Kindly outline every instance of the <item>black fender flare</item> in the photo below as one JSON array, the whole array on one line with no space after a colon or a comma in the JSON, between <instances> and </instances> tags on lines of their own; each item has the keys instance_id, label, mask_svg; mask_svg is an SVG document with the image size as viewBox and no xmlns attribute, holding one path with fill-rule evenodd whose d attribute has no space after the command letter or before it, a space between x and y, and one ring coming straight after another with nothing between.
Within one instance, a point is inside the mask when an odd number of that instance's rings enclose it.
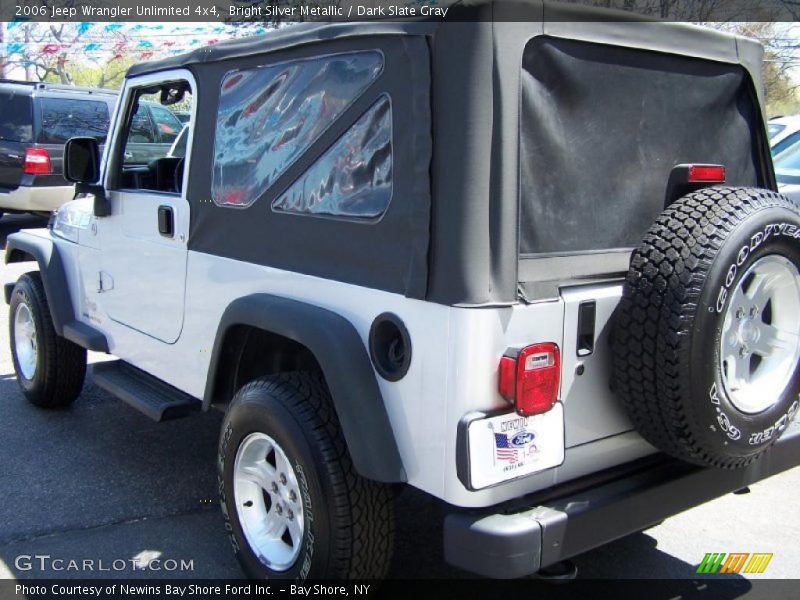
<instances>
[{"instance_id":1,"label":"black fender flare","mask_svg":"<svg viewBox=\"0 0 800 600\"><path fill-rule=\"evenodd\" d=\"M235 300L225 309L219 324L211 357L202 408L207 409L212 403L222 350L227 333L232 327L245 325L283 336L305 346L313 353L323 372L356 470L365 478L382 482L405 482L407 478L378 383L365 346L351 322L335 312L300 301L267 294L253 294Z\"/></svg>"},{"instance_id":2,"label":"black fender flare","mask_svg":"<svg viewBox=\"0 0 800 600\"><path fill-rule=\"evenodd\" d=\"M63 265L58 249L52 240L37 236L23 231L9 235L7 239L5 257L5 263L27 262L30 256L38 263L54 328L58 335L63 335L64 325L68 324L75 320L75 315ZM8 294L6 300L11 300Z\"/></svg>"}]
</instances>

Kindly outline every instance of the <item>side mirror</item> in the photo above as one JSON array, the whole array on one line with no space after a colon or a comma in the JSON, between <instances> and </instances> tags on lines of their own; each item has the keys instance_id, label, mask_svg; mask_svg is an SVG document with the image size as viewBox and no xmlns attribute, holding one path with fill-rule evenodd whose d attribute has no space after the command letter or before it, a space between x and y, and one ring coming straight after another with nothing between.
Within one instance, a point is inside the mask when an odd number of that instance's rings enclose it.
<instances>
[{"instance_id":1,"label":"side mirror","mask_svg":"<svg viewBox=\"0 0 800 600\"><path fill-rule=\"evenodd\" d=\"M100 176L100 154L97 139L90 137L74 137L67 141L64 148L63 169L65 179L75 184L76 194L85 193L94 195L94 204L93 211L95 216L102 217L111 215L111 207L102 185L96 183Z\"/></svg>"},{"instance_id":2,"label":"side mirror","mask_svg":"<svg viewBox=\"0 0 800 600\"><path fill-rule=\"evenodd\" d=\"M74 137L67 141L64 148L63 169L65 179L70 182L75 183L91 184L96 183L99 178L100 160L99 146L97 140L91 137Z\"/></svg>"}]
</instances>

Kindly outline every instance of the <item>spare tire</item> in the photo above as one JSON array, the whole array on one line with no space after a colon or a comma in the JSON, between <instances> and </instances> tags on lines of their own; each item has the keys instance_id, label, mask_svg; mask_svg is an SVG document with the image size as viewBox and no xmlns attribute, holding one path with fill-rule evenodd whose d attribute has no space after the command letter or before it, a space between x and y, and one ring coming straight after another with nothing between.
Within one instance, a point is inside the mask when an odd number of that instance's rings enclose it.
<instances>
[{"instance_id":1,"label":"spare tire","mask_svg":"<svg viewBox=\"0 0 800 600\"><path fill-rule=\"evenodd\" d=\"M636 428L647 441L666 453L695 464L725 468L744 467L766 451L780 435L798 410L800 341L800 209L779 193L759 189L715 187L689 193L664 210L632 257L616 319L614 334L614 386Z\"/></svg>"}]
</instances>

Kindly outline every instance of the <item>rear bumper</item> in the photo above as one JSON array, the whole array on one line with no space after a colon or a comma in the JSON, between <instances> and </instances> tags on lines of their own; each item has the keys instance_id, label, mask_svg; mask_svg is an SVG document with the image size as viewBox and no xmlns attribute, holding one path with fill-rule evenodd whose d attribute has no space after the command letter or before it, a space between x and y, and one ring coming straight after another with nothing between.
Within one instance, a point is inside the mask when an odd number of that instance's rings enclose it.
<instances>
[{"instance_id":1,"label":"rear bumper","mask_svg":"<svg viewBox=\"0 0 800 600\"><path fill-rule=\"evenodd\" d=\"M504 512L495 514L469 512L447 515L444 529L444 549L446 561L455 566L487 577L514 578L532 574L540 569L656 524L668 517L796 466L800 463L800 422L795 422L776 445L763 457L745 469L737 470L704 469L660 456L643 459L625 467L577 481L542 494L522 499L512 507L506 506Z\"/></svg>"},{"instance_id":2,"label":"rear bumper","mask_svg":"<svg viewBox=\"0 0 800 600\"><path fill-rule=\"evenodd\" d=\"M25 212L52 212L66 202L71 200L74 195L74 188L70 186L33 187L22 185L11 191L0 191L0 210L13 210Z\"/></svg>"}]
</instances>

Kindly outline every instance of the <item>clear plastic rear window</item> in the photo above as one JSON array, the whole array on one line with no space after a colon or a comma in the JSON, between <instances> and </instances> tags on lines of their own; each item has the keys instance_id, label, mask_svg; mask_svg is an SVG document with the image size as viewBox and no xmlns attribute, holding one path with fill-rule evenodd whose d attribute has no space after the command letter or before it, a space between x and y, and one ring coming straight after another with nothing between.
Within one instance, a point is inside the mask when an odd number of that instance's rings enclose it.
<instances>
[{"instance_id":1,"label":"clear plastic rear window","mask_svg":"<svg viewBox=\"0 0 800 600\"><path fill-rule=\"evenodd\" d=\"M368 87L380 74L383 68L383 54L377 51L365 51L292 61L248 70L230 72L223 78L216 126L212 183L212 196L215 203L226 206L247 207L254 203Z\"/></svg>"},{"instance_id":2,"label":"clear plastic rear window","mask_svg":"<svg viewBox=\"0 0 800 600\"><path fill-rule=\"evenodd\" d=\"M384 93L372 107L283 194L273 202L272 207L275 211L299 214L366 219L377 219L387 210L392 194L392 116L390 98Z\"/></svg>"}]
</instances>

